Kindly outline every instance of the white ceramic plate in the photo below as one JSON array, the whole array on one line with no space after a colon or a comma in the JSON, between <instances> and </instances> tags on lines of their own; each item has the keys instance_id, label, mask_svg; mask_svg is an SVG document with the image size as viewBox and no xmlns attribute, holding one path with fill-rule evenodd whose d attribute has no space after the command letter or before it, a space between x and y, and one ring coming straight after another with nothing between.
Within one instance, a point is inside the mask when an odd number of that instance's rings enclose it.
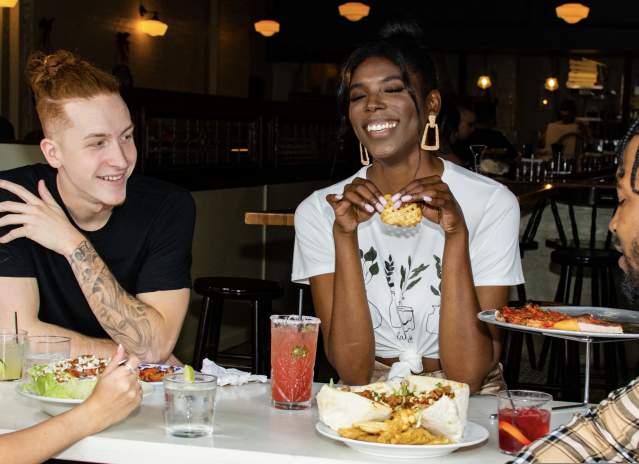
<instances>
[{"instance_id":1,"label":"white ceramic plate","mask_svg":"<svg viewBox=\"0 0 639 464\"><path fill-rule=\"evenodd\" d=\"M635 339L639 338L639 312L621 309L583 306L553 306L551 307L542 307L542 309L557 311L570 315L578 315L591 314L595 317L606 321L618 323L624 325L624 331L633 330L633 332L619 334L587 332L582 332L542 328L529 327L496 320L495 315L496 310L488 310L482 311L478 314L478 318L484 322L506 328L511 330L515 330L553 335L558 335L582 338L590 337L593 338L616 339Z\"/></svg>"},{"instance_id":2,"label":"white ceramic plate","mask_svg":"<svg viewBox=\"0 0 639 464\"><path fill-rule=\"evenodd\" d=\"M67 411L76 405L81 403L85 400L75 399L68 399L48 397L41 396L24 390L22 383L16 385L17 394L38 401L43 411L48 414L54 416ZM153 387L144 382L140 382L143 392L143 396L147 396L153 392Z\"/></svg>"},{"instance_id":3,"label":"white ceramic plate","mask_svg":"<svg viewBox=\"0 0 639 464\"><path fill-rule=\"evenodd\" d=\"M141 363L138 367L139 371L145 368L150 368L154 367L158 368L163 371L165 371L170 368L173 368L173 373L182 373L184 367L178 366L173 366L165 364L145 363ZM155 382L143 382L152 385L162 385L164 381L159 381Z\"/></svg>"},{"instance_id":4,"label":"white ceramic plate","mask_svg":"<svg viewBox=\"0 0 639 464\"><path fill-rule=\"evenodd\" d=\"M453 444L431 445L407 445L385 444L375 443L355 440L342 437L319 420L316 424L316 430L322 435L331 439L342 442L354 449L362 453L394 459L417 459L437 457L447 455L458 449L475 445L481 443L487 439L489 435L488 431L482 426L468 421L461 441Z\"/></svg>"}]
</instances>

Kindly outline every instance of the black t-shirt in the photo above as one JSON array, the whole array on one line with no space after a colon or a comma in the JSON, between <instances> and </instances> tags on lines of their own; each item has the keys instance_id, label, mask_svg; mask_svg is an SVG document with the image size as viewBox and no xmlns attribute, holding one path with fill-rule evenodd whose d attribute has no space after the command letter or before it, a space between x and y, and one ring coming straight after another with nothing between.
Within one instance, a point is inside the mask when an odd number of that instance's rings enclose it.
<instances>
[{"instance_id":1,"label":"black t-shirt","mask_svg":"<svg viewBox=\"0 0 639 464\"><path fill-rule=\"evenodd\" d=\"M0 178L22 185L37 196L37 181L42 179L71 222L90 242L122 287L131 294L186 288L190 288L191 250L195 216L194 201L188 191L164 182L135 174L128 180L126 202L114 209L107 223L98 231L84 231L75 224L61 200L56 183L57 171L48 165L37 164L0 172ZM0 244L0 277L36 277L39 290L39 320L79 332L90 337L108 337L91 310L66 258L26 238L18 238L7 244ZM0 201L17 200L13 194L0 189ZM10 228L1 228L0 234L5 235Z\"/></svg>"}]
</instances>

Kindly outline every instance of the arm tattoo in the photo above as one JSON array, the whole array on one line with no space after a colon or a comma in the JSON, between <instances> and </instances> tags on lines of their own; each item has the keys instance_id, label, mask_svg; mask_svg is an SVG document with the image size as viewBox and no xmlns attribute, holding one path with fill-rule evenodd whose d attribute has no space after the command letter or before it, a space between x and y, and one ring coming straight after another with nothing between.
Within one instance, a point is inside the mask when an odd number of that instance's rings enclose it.
<instances>
[{"instance_id":1,"label":"arm tattoo","mask_svg":"<svg viewBox=\"0 0 639 464\"><path fill-rule=\"evenodd\" d=\"M104 329L114 341L123 345L128 352L133 354L142 360L151 358L157 341L153 335L161 321L158 313L151 307L131 295L119 284L97 252L87 240L83 240L69 257L72 270L93 312Z\"/></svg>"}]
</instances>

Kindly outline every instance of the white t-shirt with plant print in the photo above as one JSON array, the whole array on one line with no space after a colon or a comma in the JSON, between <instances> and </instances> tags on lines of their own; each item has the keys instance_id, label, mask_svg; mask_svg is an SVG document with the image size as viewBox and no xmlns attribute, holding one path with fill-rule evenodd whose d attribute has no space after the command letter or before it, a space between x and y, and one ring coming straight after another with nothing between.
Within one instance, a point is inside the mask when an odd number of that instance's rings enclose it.
<instances>
[{"instance_id":1,"label":"white t-shirt with plant print","mask_svg":"<svg viewBox=\"0 0 639 464\"><path fill-rule=\"evenodd\" d=\"M375 334L375 350L377 356L388 358L397 357L414 372L421 372L421 357L439 358L438 338L444 233L440 226L425 219L414 228L405 229L384 224L376 213L370 220L358 226L359 251L368 302ZM449 187L461 207L469 233L470 258L475 286L510 286L524 283L518 245L520 212L516 197L502 184L467 170L442 159L444 166L442 179ZM357 177L366 178L367 167L363 167L353 176L329 187L314 192L299 205L295 214L295 244L292 275L293 282L308 283L310 277L335 272L335 254L332 230L335 214L325 198L329 193L342 193L345 185Z\"/></svg>"}]
</instances>

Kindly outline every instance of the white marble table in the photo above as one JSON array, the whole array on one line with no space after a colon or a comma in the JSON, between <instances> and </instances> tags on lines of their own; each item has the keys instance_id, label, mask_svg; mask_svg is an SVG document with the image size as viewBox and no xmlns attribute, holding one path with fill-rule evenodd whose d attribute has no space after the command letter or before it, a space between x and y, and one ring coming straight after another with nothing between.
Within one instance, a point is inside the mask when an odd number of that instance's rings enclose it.
<instances>
[{"instance_id":1,"label":"white marble table","mask_svg":"<svg viewBox=\"0 0 639 464\"><path fill-rule=\"evenodd\" d=\"M86 438L57 456L57 458L81 461L111 463L135 463L144 462L176 464L207 462L218 464L227 463L281 464L290 463L344 463L389 462L384 459L361 454L343 444L321 436L315 430L317 407L304 411L281 411L269 407L270 384L251 384L238 387L222 387L217 390L214 437L191 439L166 436L163 419L163 388L155 387L154 393L145 398L139 410L122 422L94 436ZM438 463L506 463L509 457L498 452L496 425L488 416L497 410L495 397L471 397L468 420L482 425L490 431L490 438L483 444L459 450L448 456L423 461ZM0 434L25 428L49 417L40 410L38 402L16 394L14 382L0 382ZM567 422L572 416L573 412L555 412L552 417L552 427Z\"/></svg>"}]
</instances>

